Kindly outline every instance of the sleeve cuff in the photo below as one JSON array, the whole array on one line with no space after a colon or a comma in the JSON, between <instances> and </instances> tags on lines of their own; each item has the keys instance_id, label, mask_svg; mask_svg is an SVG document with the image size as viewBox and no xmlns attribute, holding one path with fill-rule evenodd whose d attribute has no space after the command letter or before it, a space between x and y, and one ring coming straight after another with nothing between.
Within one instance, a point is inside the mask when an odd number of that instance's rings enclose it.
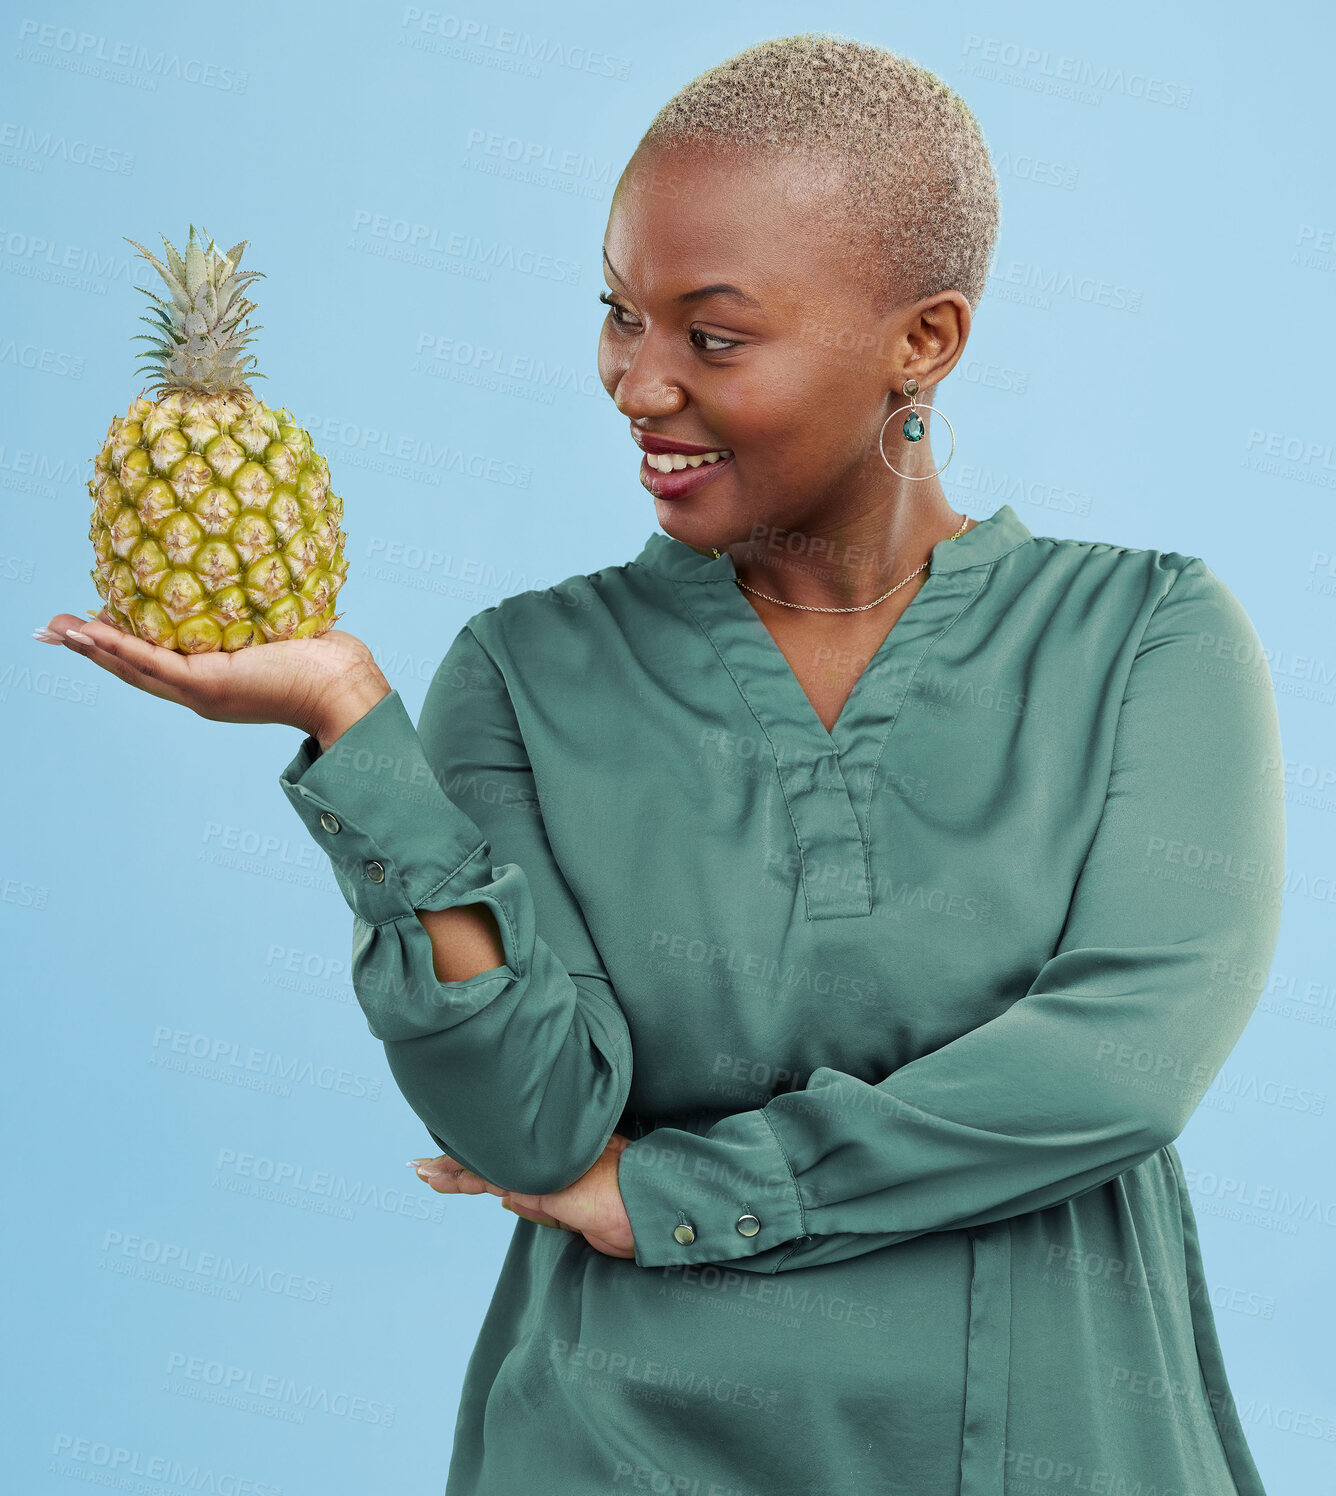
<instances>
[{"instance_id":1,"label":"sleeve cuff","mask_svg":"<svg viewBox=\"0 0 1336 1496\"><path fill-rule=\"evenodd\" d=\"M397 691L392 690L321 753L316 737L308 735L280 776L280 786L318 845L328 853L336 880L353 913L370 925L380 924L409 914L455 883L477 884L479 874L490 878L488 844L475 822L443 792L426 758L418 734Z\"/></svg>"},{"instance_id":2,"label":"sleeve cuff","mask_svg":"<svg viewBox=\"0 0 1336 1496\"><path fill-rule=\"evenodd\" d=\"M724 1118L705 1137L674 1127L658 1128L629 1143L618 1157L618 1185L635 1240L635 1261L640 1266L653 1267L724 1261L757 1256L806 1236L803 1207L790 1163L763 1111L753 1111Z\"/></svg>"}]
</instances>

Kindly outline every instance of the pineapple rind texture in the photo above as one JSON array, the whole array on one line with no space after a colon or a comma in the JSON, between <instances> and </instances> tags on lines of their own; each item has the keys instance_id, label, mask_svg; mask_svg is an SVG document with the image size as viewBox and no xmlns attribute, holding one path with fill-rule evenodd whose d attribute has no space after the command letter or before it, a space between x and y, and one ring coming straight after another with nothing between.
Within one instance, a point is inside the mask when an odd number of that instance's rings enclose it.
<instances>
[{"instance_id":1,"label":"pineapple rind texture","mask_svg":"<svg viewBox=\"0 0 1336 1496\"><path fill-rule=\"evenodd\" d=\"M317 636L334 626L336 596L347 575L342 499L330 490L328 466L286 407L275 412L248 391L205 392L177 389L155 402L140 394L122 417L114 416L88 486L93 505L89 531L97 564L90 574L110 618L126 632L179 652L233 651L258 643Z\"/></svg>"}]
</instances>

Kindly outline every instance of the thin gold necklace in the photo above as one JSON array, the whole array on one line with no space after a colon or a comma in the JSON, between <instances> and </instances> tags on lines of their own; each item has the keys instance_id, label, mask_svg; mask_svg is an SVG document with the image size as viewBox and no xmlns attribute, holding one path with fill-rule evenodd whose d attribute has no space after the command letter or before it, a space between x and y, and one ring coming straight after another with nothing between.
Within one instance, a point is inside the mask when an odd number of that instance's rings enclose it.
<instances>
[{"instance_id":1,"label":"thin gold necklace","mask_svg":"<svg viewBox=\"0 0 1336 1496\"><path fill-rule=\"evenodd\" d=\"M878 598L867 604L844 608L833 608L799 604L772 597L748 585L739 578L735 577L737 584L757 596L780 605L803 610L842 613L867 610L879 604L927 567L932 556L902 580ZM958 530L947 538L954 540L964 533L970 519L966 516ZM721 554L717 549L712 547L714 558L720 558Z\"/></svg>"}]
</instances>

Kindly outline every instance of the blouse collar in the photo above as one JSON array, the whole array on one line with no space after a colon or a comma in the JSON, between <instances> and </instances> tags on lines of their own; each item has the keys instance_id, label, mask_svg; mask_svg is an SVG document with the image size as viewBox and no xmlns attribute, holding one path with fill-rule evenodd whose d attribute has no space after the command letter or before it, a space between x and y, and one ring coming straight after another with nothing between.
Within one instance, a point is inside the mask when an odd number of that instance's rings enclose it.
<instances>
[{"instance_id":1,"label":"blouse collar","mask_svg":"<svg viewBox=\"0 0 1336 1496\"><path fill-rule=\"evenodd\" d=\"M932 574L958 571L990 563L1033 537L1032 533L1009 504L1003 503L996 511L957 539L946 537L932 547L930 570ZM733 581L737 573L731 556L727 551L717 558L702 553L660 530L650 535L634 562L672 579L698 582Z\"/></svg>"}]
</instances>

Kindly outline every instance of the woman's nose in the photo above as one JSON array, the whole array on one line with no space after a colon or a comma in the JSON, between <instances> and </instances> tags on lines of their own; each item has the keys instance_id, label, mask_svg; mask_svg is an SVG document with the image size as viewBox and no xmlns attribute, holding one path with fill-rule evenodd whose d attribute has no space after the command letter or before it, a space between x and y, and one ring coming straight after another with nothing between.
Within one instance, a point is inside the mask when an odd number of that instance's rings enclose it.
<instances>
[{"instance_id":1,"label":"woman's nose","mask_svg":"<svg viewBox=\"0 0 1336 1496\"><path fill-rule=\"evenodd\" d=\"M686 404L686 393L660 364L656 369L653 359L646 357L647 349L643 344L621 369L615 371L611 395L620 413L631 419L659 417L674 414Z\"/></svg>"},{"instance_id":2,"label":"woman's nose","mask_svg":"<svg viewBox=\"0 0 1336 1496\"><path fill-rule=\"evenodd\" d=\"M679 381L679 372L672 367L672 352L654 332L646 332L634 341L634 347L601 347L598 368L604 387L618 409L629 420L651 420L658 416L670 416L687 404L687 394Z\"/></svg>"}]
</instances>

